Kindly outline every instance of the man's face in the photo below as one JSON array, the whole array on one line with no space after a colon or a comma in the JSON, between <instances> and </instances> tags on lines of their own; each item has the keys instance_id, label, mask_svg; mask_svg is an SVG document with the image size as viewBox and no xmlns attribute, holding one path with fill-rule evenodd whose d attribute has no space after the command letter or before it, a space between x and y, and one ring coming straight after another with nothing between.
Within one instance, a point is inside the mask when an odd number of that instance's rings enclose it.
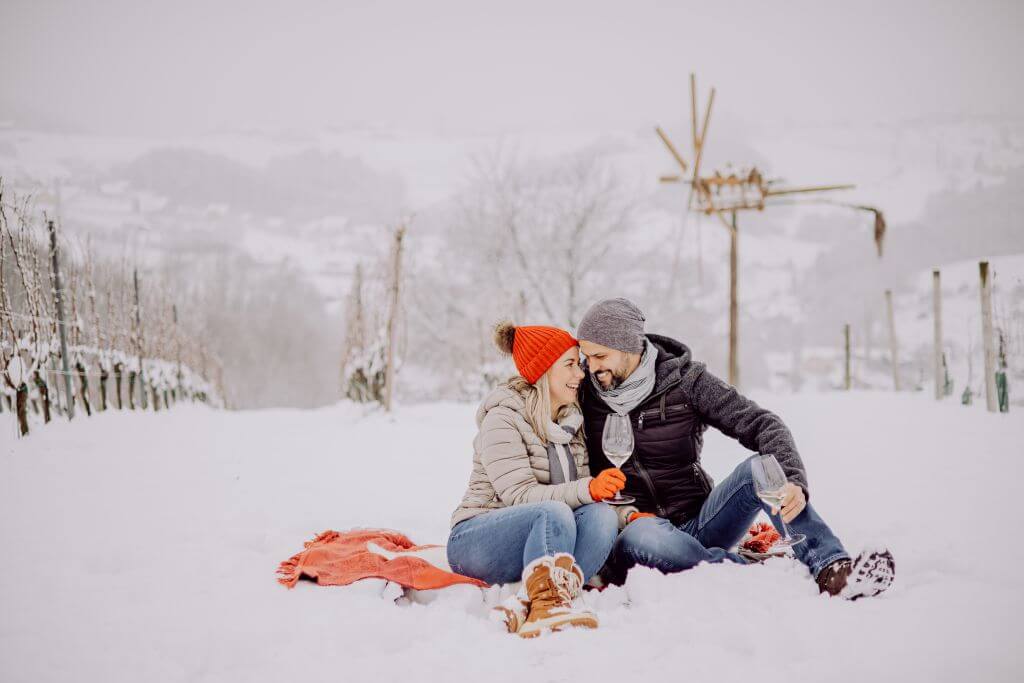
<instances>
[{"instance_id":1,"label":"man's face","mask_svg":"<svg viewBox=\"0 0 1024 683\"><path fill-rule=\"evenodd\" d=\"M628 378L640 357L636 354L631 354L610 348L591 342L580 340L580 351L585 356L588 368L603 389L607 390L618 387Z\"/></svg>"}]
</instances>

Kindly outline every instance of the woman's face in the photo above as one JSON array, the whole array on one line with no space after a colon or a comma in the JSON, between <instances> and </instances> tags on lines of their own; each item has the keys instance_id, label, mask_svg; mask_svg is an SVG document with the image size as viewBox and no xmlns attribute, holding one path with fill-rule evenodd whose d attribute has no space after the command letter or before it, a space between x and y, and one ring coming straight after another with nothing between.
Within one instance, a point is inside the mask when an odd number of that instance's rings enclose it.
<instances>
[{"instance_id":1,"label":"woman's face","mask_svg":"<svg viewBox=\"0 0 1024 683\"><path fill-rule=\"evenodd\" d=\"M551 402L554 409L575 402L577 398L577 392L580 382L586 376L579 364L579 346L573 346L563 354L552 366L548 372L549 387Z\"/></svg>"}]
</instances>

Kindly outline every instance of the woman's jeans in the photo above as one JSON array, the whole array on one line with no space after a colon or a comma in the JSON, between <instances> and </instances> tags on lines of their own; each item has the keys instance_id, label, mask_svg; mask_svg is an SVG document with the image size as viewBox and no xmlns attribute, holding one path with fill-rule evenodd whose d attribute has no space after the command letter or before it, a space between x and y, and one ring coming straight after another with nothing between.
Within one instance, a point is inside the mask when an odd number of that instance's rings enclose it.
<instances>
[{"instance_id":1,"label":"woman's jeans","mask_svg":"<svg viewBox=\"0 0 1024 683\"><path fill-rule=\"evenodd\" d=\"M664 518L641 518L627 525L618 538L602 577L614 583L622 583L629 568L637 564L658 569L665 573L678 572L692 567L703 561L715 563L727 560L743 563L743 558L726 550L742 540L759 511L770 509L757 497L751 471L751 458L744 461L710 493L697 516L676 526ZM804 510L787 526L792 534L804 534L807 540L792 547L796 558L808 567L815 577L824 568L836 560L849 557L841 543L809 503ZM782 533L779 516L769 515L773 524Z\"/></svg>"},{"instance_id":2,"label":"woman's jeans","mask_svg":"<svg viewBox=\"0 0 1024 683\"><path fill-rule=\"evenodd\" d=\"M573 510L561 500L516 505L487 512L461 522L452 529L447 544L447 557L453 571L492 584L504 584L520 581L524 567L537 558L561 552L572 554L587 580L596 574L607 558L618 534L618 518L614 509L603 503L588 504Z\"/></svg>"}]
</instances>

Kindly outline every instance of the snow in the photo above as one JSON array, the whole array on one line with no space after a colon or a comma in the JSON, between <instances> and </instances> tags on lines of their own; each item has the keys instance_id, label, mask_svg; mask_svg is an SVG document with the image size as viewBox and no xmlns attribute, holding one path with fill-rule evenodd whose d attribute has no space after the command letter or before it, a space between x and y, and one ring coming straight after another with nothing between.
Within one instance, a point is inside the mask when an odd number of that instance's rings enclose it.
<instances>
[{"instance_id":1,"label":"snow","mask_svg":"<svg viewBox=\"0 0 1024 683\"><path fill-rule=\"evenodd\" d=\"M314 411L225 412L192 405L158 413L106 413L36 429L28 439L15 440L9 412L0 416L0 536L5 552L5 577L0 589L0 679L6 682L78 680L132 681L605 680L610 678L712 680L1016 680L1022 664L1023 549L1015 540L1024 424L1019 412L995 415L948 400L939 405L921 394L835 393L755 397L789 422L808 465L812 501L852 550L886 543L896 556L896 584L883 597L851 603L819 596L803 567L783 558L760 566L705 565L673 577L638 568L630 575L628 607L621 589L590 596L602 620L598 631L562 633L527 642L495 630L478 589L458 586L398 607L377 580L328 589L303 582L292 592L275 583L274 569L319 530L381 525L402 530L419 543L445 542L449 515L460 499L470 468L474 405L450 403L403 406L391 417L348 403ZM713 476L722 477L743 458L743 447L709 430L704 459Z\"/></svg>"},{"instance_id":2,"label":"snow","mask_svg":"<svg viewBox=\"0 0 1024 683\"><path fill-rule=\"evenodd\" d=\"M29 372L25 368L24 362L20 355L13 355L7 363L5 373L11 384L18 386L23 383L28 379Z\"/></svg>"}]
</instances>

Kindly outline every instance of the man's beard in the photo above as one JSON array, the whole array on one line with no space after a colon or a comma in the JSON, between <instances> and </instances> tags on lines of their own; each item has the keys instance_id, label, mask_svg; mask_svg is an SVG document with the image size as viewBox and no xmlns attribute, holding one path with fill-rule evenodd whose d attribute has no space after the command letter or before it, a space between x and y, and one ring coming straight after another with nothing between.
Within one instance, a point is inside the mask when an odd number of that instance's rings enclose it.
<instances>
[{"instance_id":1,"label":"man's beard","mask_svg":"<svg viewBox=\"0 0 1024 683\"><path fill-rule=\"evenodd\" d=\"M627 378L623 372L619 371L602 371L601 376L598 380L604 390L607 391L618 388ZM610 376L610 383L606 386L601 378Z\"/></svg>"}]
</instances>

